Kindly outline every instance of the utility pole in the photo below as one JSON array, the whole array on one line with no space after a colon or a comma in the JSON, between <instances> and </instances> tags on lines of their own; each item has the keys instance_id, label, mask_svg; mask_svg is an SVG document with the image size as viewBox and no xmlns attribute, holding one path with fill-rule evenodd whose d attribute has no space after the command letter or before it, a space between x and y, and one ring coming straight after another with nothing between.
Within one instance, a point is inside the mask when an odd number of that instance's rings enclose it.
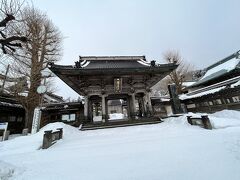
<instances>
[{"instance_id":1,"label":"utility pole","mask_svg":"<svg viewBox=\"0 0 240 180\"><path fill-rule=\"evenodd\" d=\"M1 87L1 92L4 92L4 88L6 80L7 80L7 76L10 66L9 64L8 64L5 74L3 81L2 88Z\"/></svg>"}]
</instances>

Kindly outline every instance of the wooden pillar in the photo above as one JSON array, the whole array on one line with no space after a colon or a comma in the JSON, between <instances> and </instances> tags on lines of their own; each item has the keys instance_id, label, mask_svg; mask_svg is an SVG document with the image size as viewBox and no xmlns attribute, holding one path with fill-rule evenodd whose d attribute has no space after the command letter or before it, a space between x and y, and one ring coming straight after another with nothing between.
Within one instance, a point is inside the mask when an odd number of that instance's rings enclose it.
<instances>
[{"instance_id":1,"label":"wooden pillar","mask_svg":"<svg viewBox=\"0 0 240 180\"><path fill-rule=\"evenodd\" d=\"M152 113L153 108L152 110L152 107L150 95L150 93L147 93L147 97L149 105L149 108Z\"/></svg>"},{"instance_id":2,"label":"wooden pillar","mask_svg":"<svg viewBox=\"0 0 240 180\"><path fill-rule=\"evenodd\" d=\"M135 97L135 93L133 93L131 94L131 98L132 104L131 102L132 105L132 109L131 107L132 111L132 117L135 118L136 114L136 110Z\"/></svg>"},{"instance_id":3,"label":"wooden pillar","mask_svg":"<svg viewBox=\"0 0 240 180\"><path fill-rule=\"evenodd\" d=\"M88 120L88 107L89 103L88 100L88 96L85 96L84 99L84 116L85 120Z\"/></svg>"},{"instance_id":4,"label":"wooden pillar","mask_svg":"<svg viewBox=\"0 0 240 180\"><path fill-rule=\"evenodd\" d=\"M146 114L147 116L151 116L152 114L152 109L153 111L150 97L150 93L148 92L147 91L144 97L145 97L145 106Z\"/></svg>"},{"instance_id":5,"label":"wooden pillar","mask_svg":"<svg viewBox=\"0 0 240 180\"><path fill-rule=\"evenodd\" d=\"M138 98L140 99L138 100L139 102L139 109L140 115L139 113L140 117L143 117L145 113L144 101L142 96Z\"/></svg>"},{"instance_id":6,"label":"wooden pillar","mask_svg":"<svg viewBox=\"0 0 240 180\"><path fill-rule=\"evenodd\" d=\"M132 113L131 106L131 100L129 95L127 98L127 108L128 118L131 118Z\"/></svg>"},{"instance_id":7,"label":"wooden pillar","mask_svg":"<svg viewBox=\"0 0 240 180\"><path fill-rule=\"evenodd\" d=\"M106 120L106 104L105 95L102 95L102 121L105 122L106 122L107 118Z\"/></svg>"}]
</instances>

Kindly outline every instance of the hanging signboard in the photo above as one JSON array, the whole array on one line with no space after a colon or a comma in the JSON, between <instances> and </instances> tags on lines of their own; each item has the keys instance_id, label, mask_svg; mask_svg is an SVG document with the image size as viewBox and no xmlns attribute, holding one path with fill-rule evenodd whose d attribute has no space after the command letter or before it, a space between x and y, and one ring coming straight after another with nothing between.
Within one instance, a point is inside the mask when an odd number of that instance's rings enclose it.
<instances>
[{"instance_id":1,"label":"hanging signboard","mask_svg":"<svg viewBox=\"0 0 240 180\"><path fill-rule=\"evenodd\" d=\"M40 124L41 116L41 110L38 106L36 109L35 107L34 113L32 127L31 134L34 134L38 132Z\"/></svg>"},{"instance_id":2,"label":"hanging signboard","mask_svg":"<svg viewBox=\"0 0 240 180\"><path fill-rule=\"evenodd\" d=\"M122 90L122 78L115 78L114 81L114 89L115 93L120 93Z\"/></svg>"}]
</instances>

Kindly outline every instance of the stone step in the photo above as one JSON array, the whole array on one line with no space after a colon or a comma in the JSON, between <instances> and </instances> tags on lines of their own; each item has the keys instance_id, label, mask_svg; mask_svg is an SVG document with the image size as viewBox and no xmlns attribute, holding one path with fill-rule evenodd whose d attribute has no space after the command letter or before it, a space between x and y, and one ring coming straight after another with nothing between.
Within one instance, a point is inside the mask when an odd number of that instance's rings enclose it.
<instances>
[{"instance_id":1,"label":"stone step","mask_svg":"<svg viewBox=\"0 0 240 180\"><path fill-rule=\"evenodd\" d=\"M164 121L159 120L155 120L155 121L137 122L133 122L118 124L101 125L99 125L95 124L97 125L92 124L94 125L83 125L81 129L79 129L83 131L88 130L93 130L102 129L111 128L126 127L131 126L146 125L155 124L163 122Z\"/></svg>"}]
</instances>

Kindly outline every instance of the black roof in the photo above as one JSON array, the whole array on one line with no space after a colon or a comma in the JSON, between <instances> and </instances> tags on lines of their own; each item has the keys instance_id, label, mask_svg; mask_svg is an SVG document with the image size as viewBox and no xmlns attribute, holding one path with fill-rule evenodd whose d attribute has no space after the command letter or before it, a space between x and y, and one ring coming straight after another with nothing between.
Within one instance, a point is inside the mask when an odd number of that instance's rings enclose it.
<instances>
[{"instance_id":1,"label":"black roof","mask_svg":"<svg viewBox=\"0 0 240 180\"><path fill-rule=\"evenodd\" d=\"M114 72L119 74L132 73L139 73L152 72L150 73L168 72L174 70L178 65L174 63L164 64L158 64L154 63L154 65L146 61L145 56L80 56L79 61L75 62L75 65L60 65L50 64L49 67L50 70L57 74L64 72L64 74L106 74Z\"/></svg>"},{"instance_id":2,"label":"black roof","mask_svg":"<svg viewBox=\"0 0 240 180\"><path fill-rule=\"evenodd\" d=\"M23 106L17 101L15 97L5 94L0 94L0 107L2 106L6 107L10 107L23 108Z\"/></svg>"},{"instance_id":3,"label":"black roof","mask_svg":"<svg viewBox=\"0 0 240 180\"><path fill-rule=\"evenodd\" d=\"M76 66L80 68L87 69L107 69L126 68L136 68L149 67L150 65L151 64L147 62L145 58L145 56L80 56L79 58L79 62L76 62L75 65Z\"/></svg>"},{"instance_id":4,"label":"black roof","mask_svg":"<svg viewBox=\"0 0 240 180\"><path fill-rule=\"evenodd\" d=\"M75 108L76 110L76 108L80 109L78 108L83 108L83 106L82 102L63 102L59 103L55 103L49 104L51 103L43 104L44 109L43 107L42 111L55 110L70 110L68 109L73 110Z\"/></svg>"},{"instance_id":5,"label":"black roof","mask_svg":"<svg viewBox=\"0 0 240 180\"><path fill-rule=\"evenodd\" d=\"M98 60L96 61L87 61L82 65L85 67L82 67L84 69L108 69L125 68L139 68L151 66L147 64L145 65L142 64L137 61L129 61L113 60ZM88 65L86 66L85 66L84 65Z\"/></svg>"}]
</instances>

